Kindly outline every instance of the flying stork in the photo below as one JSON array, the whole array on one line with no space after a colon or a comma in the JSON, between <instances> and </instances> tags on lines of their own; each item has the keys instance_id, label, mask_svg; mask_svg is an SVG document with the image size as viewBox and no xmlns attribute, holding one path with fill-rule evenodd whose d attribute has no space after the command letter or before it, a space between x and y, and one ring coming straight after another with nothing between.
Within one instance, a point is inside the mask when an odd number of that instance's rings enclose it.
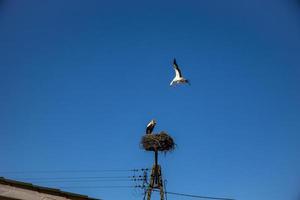
<instances>
[{"instance_id":1,"label":"flying stork","mask_svg":"<svg viewBox=\"0 0 300 200\"><path fill-rule=\"evenodd\" d=\"M154 128L156 124L156 122L153 118L153 120L151 120L148 124L146 128L146 134L152 134Z\"/></svg>"},{"instance_id":2,"label":"flying stork","mask_svg":"<svg viewBox=\"0 0 300 200\"><path fill-rule=\"evenodd\" d=\"M190 85L190 84L189 80L185 79L182 75L181 70L180 70L178 65L177 64L176 60L174 57L173 63L173 67L175 71L175 76L173 80L171 81L170 86L174 85L175 84L184 84L186 83Z\"/></svg>"}]
</instances>

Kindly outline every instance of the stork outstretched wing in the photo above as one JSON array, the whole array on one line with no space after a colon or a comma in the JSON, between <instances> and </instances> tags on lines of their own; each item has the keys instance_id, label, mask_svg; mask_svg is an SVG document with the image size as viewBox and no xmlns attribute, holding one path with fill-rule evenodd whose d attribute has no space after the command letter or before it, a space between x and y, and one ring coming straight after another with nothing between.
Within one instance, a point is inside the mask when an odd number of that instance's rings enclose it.
<instances>
[{"instance_id":1,"label":"stork outstretched wing","mask_svg":"<svg viewBox=\"0 0 300 200\"><path fill-rule=\"evenodd\" d=\"M177 78L182 77L182 75L181 70L180 70L175 58L174 57L173 64L173 65L176 75L175 77Z\"/></svg>"}]
</instances>

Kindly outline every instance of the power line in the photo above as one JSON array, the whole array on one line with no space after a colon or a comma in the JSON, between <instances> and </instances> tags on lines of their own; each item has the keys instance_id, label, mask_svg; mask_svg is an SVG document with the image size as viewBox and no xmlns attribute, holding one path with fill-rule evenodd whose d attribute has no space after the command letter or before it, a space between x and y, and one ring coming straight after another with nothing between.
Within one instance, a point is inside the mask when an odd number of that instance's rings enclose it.
<instances>
[{"instance_id":1,"label":"power line","mask_svg":"<svg viewBox=\"0 0 300 200\"><path fill-rule=\"evenodd\" d=\"M170 194L180 196L184 196L194 198L208 199L215 200L234 200L236 199L228 198L215 197L205 196L198 195L188 194L181 193L171 192L165 192L166 194ZM159 192L159 190L155 189L152 191Z\"/></svg>"},{"instance_id":2,"label":"power line","mask_svg":"<svg viewBox=\"0 0 300 200\"><path fill-rule=\"evenodd\" d=\"M21 171L1 171L0 173L15 174L38 173L67 173L90 172L130 172L128 171L134 172L148 170L147 168L143 168L139 169L114 169L96 170L39 170Z\"/></svg>"},{"instance_id":3,"label":"power line","mask_svg":"<svg viewBox=\"0 0 300 200\"><path fill-rule=\"evenodd\" d=\"M77 177L47 177L41 178L43 177L36 178L32 177L31 179L30 177L24 178L19 178L19 180L24 180L32 182L42 183L61 182L89 182L106 181L110 182L111 181L140 181L144 180L144 177L140 175L135 175L137 176L95 176Z\"/></svg>"},{"instance_id":4,"label":"power line","mask_svg":"<svg viewBox=\"0 0 300 200\"><path fill-rule=\"evenodd\" d=\"M21 177L18 179L38 180L66 180L83 179L109 179L126 178L141 178L141 176L84 176L82 177L37 177L39 178L33 177Z\"/></svg>"},{"instance_id":5,"label":"power line","mask_svg":"<svg viewBox=\"0 0 300 200\"><path fill-rule=\"evenodd\" d=\"M83 189L81 188L85 189L89 189L100 188L109 188L107 189L114 188L134 188L137 186L63 186L65 187L61 187L59 188L66 189L75 189L79 188L77 189Z\"/></svg>"},{"instance_id":6,"label":"power line","mask_svg":"<svg viewBox=\"0 0 300 200\"><path fill-rule=\"evenodd\" d=\"M103 181L108 182L112 182L116 181L117 182L122 181L126 182L127 181L141 181L144 179L110 179L106 180L64 180L52 181L54 180L50 181L52 180L48 181L34 181L37 183L60 183L75 182L105 182Z\"/></svg>"}]
</instances>

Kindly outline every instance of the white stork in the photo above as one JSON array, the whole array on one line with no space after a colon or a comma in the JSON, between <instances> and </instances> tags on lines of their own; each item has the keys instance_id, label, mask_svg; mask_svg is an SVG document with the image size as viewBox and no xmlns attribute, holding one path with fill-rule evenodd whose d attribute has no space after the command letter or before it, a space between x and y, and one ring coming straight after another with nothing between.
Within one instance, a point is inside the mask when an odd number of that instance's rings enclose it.
<instances>
[{"instance_id":1,"label":"white stork","mask_svg":"<svg viewBox=\"0 0 300 200\"><path fill-rule=\"evenodd\" d=\"M175 71L175 76L173 80L171 81L170 86L174 85L175 84L184 84L186 83L190 85L190 84L189 80L185 79L182 75L181 70L180 70L178 65L177 64L176 60L174 57L173 63L173 67Z\"/></svg>"},{"instance_id":2,"label":"white stork","mask_svg":"<svg viewBox=\"0 0 300 200\"><path fill-rule=\"evenodd\" d=\"M156 122L153 118L153 120L151 120L148 124L146 128L146 134L152 134L154 128L156 124Z\"/></svg>"}]
</instances>

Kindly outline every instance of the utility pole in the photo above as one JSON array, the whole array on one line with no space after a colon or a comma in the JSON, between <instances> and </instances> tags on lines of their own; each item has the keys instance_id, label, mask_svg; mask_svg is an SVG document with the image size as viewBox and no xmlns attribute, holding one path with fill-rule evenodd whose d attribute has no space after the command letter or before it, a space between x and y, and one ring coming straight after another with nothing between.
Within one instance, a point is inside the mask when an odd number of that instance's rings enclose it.
<instances>
[{"instance_id":1,"label":"utility pole","mask_svg":"<svg viewBox=\"0 0 300 200\"><path fill-rule=\"evenodd\" d=\"M147 200L151 200L151 195L153 191L153 189L159 189L160 191L160 200L164 200L164 191L163 182L162 178L161 167L158 163L158 152L156 149L155 154L155 161L153 166L152 169L150 177L150 182L148 187L146 191L147 193ZM145 200L145 197L144 198Z\"/></svg>"},{"instance_id":2,"label":"utility pole","mask_svg":"<svg viewBox=\"0 0 300 200\"><path fill-rule=\"evenodd\" d=\"M173 138L165 132L163 131L157 134L153 134L151 129L150 131L152 120L147 127L146 135L143 136L141 141L140 143L143 148L147 151L151 151L154 152L154 163L151 171L149 183L148 183L147 178L144 178L144 183L148 184L144 189L144 200L151 200L151 196L153 191L160 191L160 200L165 200L166 194L165 195L164 183L162 178L162 174L161 167L158 163L158 153L161 152L167 153L175 149L175 144Z\"/></svg>"}]
</instances>

